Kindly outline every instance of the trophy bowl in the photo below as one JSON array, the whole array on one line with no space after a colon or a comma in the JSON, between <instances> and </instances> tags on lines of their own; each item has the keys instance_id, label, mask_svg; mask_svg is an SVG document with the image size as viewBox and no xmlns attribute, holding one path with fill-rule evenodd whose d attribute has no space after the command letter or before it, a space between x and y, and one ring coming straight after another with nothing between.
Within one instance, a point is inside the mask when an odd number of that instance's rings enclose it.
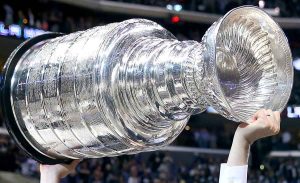
<instances>
[{"instance_id":1,"label":"trophy bowl","mask_svg":"<svg viewBox=\"0 0 300 183\"><path fill-rule=\"evenodd\" d=\"M198 87L203 88L208 104L212 106L222 115L231 120L239 122L241 121L245 122L258 110L263 108L281 112L287 104L291 91L293 83L293 74L292 57L287 38L282 30L276 22L265 12L255 7L249 6L244 6L232 10L219 20L212 25L203 38L203 42L205 49L203 52L204 56L204 83L210 87Z\"/></svg>"}]
</instances>

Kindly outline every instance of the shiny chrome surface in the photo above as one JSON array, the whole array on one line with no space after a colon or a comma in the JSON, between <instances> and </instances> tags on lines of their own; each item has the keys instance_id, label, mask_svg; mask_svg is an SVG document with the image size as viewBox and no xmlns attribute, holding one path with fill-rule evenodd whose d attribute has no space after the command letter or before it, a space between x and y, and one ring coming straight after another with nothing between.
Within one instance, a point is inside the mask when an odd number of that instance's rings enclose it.
<instances>
[{"instance_id":1,"label":"shiny chrome surface","mask_svg":"<svg viewBox=\"0 0 300 183\"><path fill-rule=\"evenodd\" d=\"M291 56L287 41L282 31L272 19L258 8L245 7L232 10L211 27L203 38L203 42L187 41L180 42L169 32L154 22L142 19L134 19L99 27L44 41L34 46L23 55L15 69L11 87L11 100L15 118L24 136L39 152L53 158L87 158L122 155L155 150L171 143L180 133L192 114L203 112L209 103L223 116L236 121L245 121L259 108L270 108L274 110L282 110L288 100L293 80Z\"/></svg>"},{"instance_id":2,"label":"shiny chrome surface","mask_svg":"<svg viewBox=\"0 0 300 183\"><path fill-rule=\"evenodd\" d=\"M210 87L203 87L203 93L207 94L207 102L211 105L221 114L227 118L236 121L245 121L251 117L257 110L263 108L282 111L289 99L293 83L293 75L292 58L291 53L287 39L282 30L272 18L260 9L249 6L245 6L231 11L218 21L208 30L203 38L205 49L204 54L205 68L207 72L205 72L204 81Z\"/></svg>"}]
</instances>

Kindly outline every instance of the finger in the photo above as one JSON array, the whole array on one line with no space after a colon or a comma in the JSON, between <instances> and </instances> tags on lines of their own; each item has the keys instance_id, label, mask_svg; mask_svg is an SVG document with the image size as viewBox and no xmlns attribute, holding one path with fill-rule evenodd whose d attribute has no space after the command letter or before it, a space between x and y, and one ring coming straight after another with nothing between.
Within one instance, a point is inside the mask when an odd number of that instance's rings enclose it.
<instances>
[{"instance_id":1,"label":"finger","mask_svg":"<svg viewBox=\"0 0 300 183\"><path fill-rule=\"evenodd\" d=\"M257 111L254 116L254 117L256 120L260 118L265 119L266 119L266 114L267 116L266 111L265 109L260 109L262 110Z\"/></svg>"},{"instance_id":2,"label":"finger","mask_svg":"<svg viewBox=\"0 0 300 183\"><path fill-rule=\"evenodd\" d=\"M73 161L72 162L70 165L71 168L73 169L77 168L75 167L82 161L79 159L77 159Z\"/></svg>"},{"instance_id":3,"label":"finger","mask_svg":"<svg viewBox=\"0 0 300 183\"><path fill-rule=\"evenodd\" d=\"M77 159L75 160L70 164L74 165L78 165L81 161L81 159Z\"/></svg>"},{"instance_id":4,"label":"finger","mask_svg":"<svg viewBox=\"0 0 300 183\"><path fill-rule=\"evenodd\" d=\"M278 112L274 112L271 110L267 110L267 114L268 112L267 116L269 116L268 119L272 121L271 122L276 126L273 128L280 128L280 113ZM278 116L279 117L279 121L278 118ZM278 115L279 113L279 116Z\"/></svg>"},{"instance_id":5,"label":"finger","mask_svg":"<svg viewBox=\"0 0 300 183\"><path fill-rule=\"evenodd\" d=\"M252 119L257 120L259 113L264 109L259 109L261 110L256 111L252 118Z\"/></svg>"},{"instance_id":6,"label":"finger","mask_svg":"<svg viewBox=\"0 0 300 183\"><path fill-rule=\"evenodd\" d=\"M275 110L274 115L276 120L276 124L277 130L276 128L276 133L277 135L280 131L281 120L280 116L280 112L276 111Z\"/></svg>"},{"instance_id":7,"label":"finger","mask_svg":"<svg viewBox=\"0 0 300 183\"><path fill-rule=\"evenodd\" d=\"M268 120L270 120L270 122L275 123L276 123L276 119L274 114L272 110L269 109L266 111L267 115L266 115Z\"/></svg>"},{"instance_id":8,"label":"finger","mask_svg":"<svg viewBox=\"0 0 300 183\"><path fill-rule=\"evenodd\" d=\"M269 110L266 110L267 121L266 122L268 123L269 127L272 131L275 129L276 125L277 125L276 120L274 116L273 111L271 109L267 109Z\"/></svg>"},{"instance_id":9,"label":"finger","mask_svg":"<svg viewBox=\"0 0 300 183\"><path fill-rule=\"evenodd\" d=\"M279 122L279 125L281 120L280 113L279 111L275 111L274 114L275 118L278 124Z\"/></svg>"},{"instance_id":10,"label":"finger","mask_svg":"<svg viewBox=\"0 0 300 183\"><path fill-rule=\"evenodd\" d=\"M240 128L244 128L248 126L250 124L246 122L241 122L239 125Z\"/></svg>"},{"instance_id":11,"label":"finger","mask_svg":"<svg viewBox=\"0 0 300 183\"><path fill-rule=\"evenodd\" d=\"M270 112L268 109L268 113L270 113L269 121L270 119L271 121L271 125L272 125L270 129L271 129L273 134L278 134L280 131L280 113L275 111L276 112L274 112L270 110ZM279 121L278 119L279 116Z\"/></svg>"}]
</instances>

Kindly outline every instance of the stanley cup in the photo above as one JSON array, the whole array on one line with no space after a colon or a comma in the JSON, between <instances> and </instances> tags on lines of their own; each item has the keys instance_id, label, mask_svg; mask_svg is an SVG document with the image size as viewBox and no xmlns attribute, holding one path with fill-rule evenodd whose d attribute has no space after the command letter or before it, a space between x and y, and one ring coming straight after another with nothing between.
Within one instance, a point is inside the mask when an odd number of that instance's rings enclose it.
<instances>
[{"instance_id":1,"label":"stanley cup","mask_svg":"<svg viewBox=\"0 0 300 183\"><path fill-rule=\"evenodd\" d=\"M19 146L38 161L50 164L64 162L71 159L108 157L156 150L171 143L184 128L191 115L203 112L207 106L211 106L226 118L237 122L245 121L261 108L282 111L289 98L293 81L293 74L291 52L286 38L282 30L268 15L258 8L246 6L232 10L210 27L204 36L201 43L194 41L179 41L168 31L154 22L143 19L133 19L66 35L51 33L36 37L19 46L10 56L2 73L4 78L1 84L1 106L7 127Z\"/></svg>"}]
</instances>

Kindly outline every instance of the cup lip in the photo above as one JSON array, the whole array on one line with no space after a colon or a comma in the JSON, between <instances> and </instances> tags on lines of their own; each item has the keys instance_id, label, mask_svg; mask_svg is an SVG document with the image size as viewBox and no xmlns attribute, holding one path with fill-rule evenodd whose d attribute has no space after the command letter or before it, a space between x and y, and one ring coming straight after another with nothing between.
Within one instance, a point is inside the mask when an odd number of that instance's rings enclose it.
<instances>
[{"instance_id":1,"label":"cup lip","mask_svg":"<svg viewBox=\"0 0 300 183\"><path fill-rule=\"evenodd\" d=\"M4 121L6 127L10 135L15 141L17 146L24 151L26 155L30 157L43 164L51 164L68 163L72 160L68 159L53 159L49 157L44 155L35 148L26 138L23 133L20 129L18 124L15 118L11 104L10 96L11 92L11 79L13 75L15 70L15 66L16 66L19 60L26 51L36 44L42 41L49 39L55 38L64 34L58 33L47 33L35 37L28 40L24 42L14 50L6 62L0 75L1 76L0 91L0 106L1 104L0 110L2 114Z\"/></svg>"},{"instance_id":2,"label":"cup lip","mask_svg":"<svg viewBox=\"0 0 300 183\"><path fill-rule=\"evenodd\" d=\"M282 41L286 43L288 47L287 52L288 50L288 55L292 60L291 51L289 45L288 40L279 24L275 21L273 17L272 17L267 13L263 10L256 6L248 5L243 5L245 6L240 6L229 11L222 17L217 21L217 25L214 28L212 35L208 35L208 37L211 37L213 45L211 43L208 49L210 53L213 57L209 59L213 59L213 64L212 68L216 66L216 47L217 39L216 39L219 32L220 27L222 26L224 21L233 13L237 11L242 9L246 10L243 15L247 15L247 9L248 10L249 10L263 14L269 19L264 21L273 23L277 29L281 34L282 32ZM224 100L224 104L225 104L228 110L227 111L231 113L232 117L237 121L242 122L245 120L235 113L235 112L229 104L228 100L225 96L221 86L218 77L214 79L218 80L217 81L217 87L221 92L220 91L221 96ZM286 95L286 99L285 99L281 108L279 111L282 112L287 104L290 97L293 84L293 77L288 78L291 79L290 82L289 90L290 90L288 95ZM216 76L218 76L218 72L214 69L215 75ZM295 70L291 69L292 74L290 75L293 75L294 71Z\"/></svg>"}]
</instances>

